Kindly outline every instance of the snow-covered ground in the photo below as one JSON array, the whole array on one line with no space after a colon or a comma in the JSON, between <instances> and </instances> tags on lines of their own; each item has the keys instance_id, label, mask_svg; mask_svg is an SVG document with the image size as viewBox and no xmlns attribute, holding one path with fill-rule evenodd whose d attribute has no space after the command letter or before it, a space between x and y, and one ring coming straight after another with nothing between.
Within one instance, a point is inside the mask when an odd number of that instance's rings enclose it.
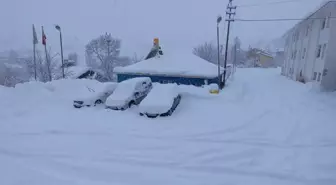
<instances>
[{"instance_id":1,"label":"snow-covered ground","mask_svg":"<svg viewBox=\"0 0 336 185\"><path fill-rule=\"evenodd\" d=\"M336 113L336 93L320 93L305 85L297 83L280 76L279 70L269 69L238 69L233 82L219 95L211 95L203 89L185 86L181 88L184 94L180 105L171 117L152 119L138 116L136 108L120 112L107 110L102 107L76 109L72 108L72 99L89 87L99 86L101 84L87 81L57 81L47 84L34 83L24 84L16 88L8 88L0 87L0 185L112 185L259 185L263 184L282 185L336 185Z\"/></svg>"}]
</instances>

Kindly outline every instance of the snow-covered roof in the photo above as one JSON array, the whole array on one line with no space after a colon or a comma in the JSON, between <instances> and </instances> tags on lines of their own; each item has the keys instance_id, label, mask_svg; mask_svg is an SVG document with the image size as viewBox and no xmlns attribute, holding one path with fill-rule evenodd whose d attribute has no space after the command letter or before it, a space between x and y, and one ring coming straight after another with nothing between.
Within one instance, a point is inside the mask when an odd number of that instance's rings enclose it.
<instances>
[{"instance_id":1,"label":"snow-covered roof","mask_svg":"<svg viewBox=\"0 0 336 185\"><path fill-rule=\"evenodd\" d=\"M261 54L265 56L267 56L273 58L273 55L265 51L259 51L256 53Z\"/></svg>"},{"instance_id":2,"label":"snow-covered roof","mask_svg":"<svg viewBox=\"0 0 336 185\"><path fill-rule=\"evenodd\" d=\"M71 77L72 78L76 78L78 77L89 70L90 68L86 66L73 66L65 69L67 75Z\"/></svg>"},{"instance_id":3,"label":"snow-covered roof","mask_svg":"<svg viewBox=\"0 0 336 185\"><path fill-rule=\"evenodd\" d=\"M95 69L90 68L92 67L84 66L71 66L73 67L69 67L65 69L65 73L71 78L77 78L89 70L95 71L95 72L103 74L103 72L99 70Z\"/></svg>"},{"instance_id":4,"label":"snow-covered roof","mask_svg":"<svg viewBox=\"0 0 336 185\"><path fill-rule=\"evenodd\" d=\"M143 74L159 75L176 76L198 77L213 78L218 75L218 69L217 65L211 63L191 53L182 53L174 55L172 53L164 52L164 55L146 60L124 67L118 67L114 69L114 72L118 74L122 73ZM221 72L225 71L221 66Z\"/></svg>"},{"instance_id":5,"label":"snow-covered roof","mask_svg":"<svg viewBox=\"0 0 336 185\"><path fill-rule=\"evenodd\" d=\"M327 4L332 3L336 3L336 0L325 0L319 5L321 6L318 6L312 11L307 14L303 19L303 20L300 21L292 27L292 28L285 32L285 34L281 37L286 37L293 29L299 25L304 21L310 18L311 17L321 9L327 5Z\"/></svg>"}]
</instances>

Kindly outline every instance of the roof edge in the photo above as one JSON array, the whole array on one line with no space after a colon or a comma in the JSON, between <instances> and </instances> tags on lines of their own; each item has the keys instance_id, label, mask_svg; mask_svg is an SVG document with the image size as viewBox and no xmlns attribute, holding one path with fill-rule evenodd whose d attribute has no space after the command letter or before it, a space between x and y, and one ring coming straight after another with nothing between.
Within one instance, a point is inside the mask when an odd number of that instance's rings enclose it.
<instances>
[{"instance_id":1,"label":"roof edge","mask_svg":"<svg viewBox=\"0 0 336 185\"><path fill-rule=\"evenodd\" d=\"M336 0L330 0L328 1L327 1L321 4L317 9L306 16L305 17L305 18L297 23L291 28L284 33L281 37L282 38L286 37L289 33L290 32L296 27L303 22L307 20L312 16L315 14L330 3L336 3Z\"/></svg>"}]
</instances>

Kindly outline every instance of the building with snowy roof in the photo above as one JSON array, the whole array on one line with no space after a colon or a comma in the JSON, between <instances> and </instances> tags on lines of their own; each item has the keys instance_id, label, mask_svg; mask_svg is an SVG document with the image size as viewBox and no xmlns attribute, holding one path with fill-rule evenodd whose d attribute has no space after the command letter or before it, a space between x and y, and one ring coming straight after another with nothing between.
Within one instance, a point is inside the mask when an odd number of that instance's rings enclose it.
<instances>
[{"instance_id":1,"label":"building with snowy roof","mask_svg":"<svg viewBox=\"0 0 336 185\"><path fill-rule=\"evenodd\" d=\"M103 72L97 69L94 69L90 67L86 66L73 66L65 68L65 74L67 78L74 79L94 79L103 82L108 81L108 78L107 80L105 76L104 78Z\"/></svg>"},{"instance_id":2,"label":"building with snowy roof","mask_svg":"<svg viewBox=\"0 0 336 185\"><path fill-rule=\"evenodd\" d=\"M336 33L336 1L324 1L315 11L311 13L287 32L285 33L284 37L286 41L285 44L285 51L284 53L285 57L281 74L294 80L306 82L311 82L315 83L326 90L336 90Z\"/></svg>"},{"instance_id":3,"label":"building with snowy roof","mask_svg":"<svg viewBox=\"0 0 336 185\"><path fill-rule=\"evenodd\" d=\"M175 83L180 84L200 86L213 83L218 83L218 66L207 61L191 53L171 53L168 51L162 52L161 47L157 46L157 49L154 43L154 46L148 55L144 60L129 66L123 67L118 67L113 70L117 74L118 82L120 82L131 78L140 77L150 77L153 82L166 83ZM220 67L220 73L222 80L223 78L224 68ZM230 76L229 72L227 76Z\"/></svg>"}]
</instances>

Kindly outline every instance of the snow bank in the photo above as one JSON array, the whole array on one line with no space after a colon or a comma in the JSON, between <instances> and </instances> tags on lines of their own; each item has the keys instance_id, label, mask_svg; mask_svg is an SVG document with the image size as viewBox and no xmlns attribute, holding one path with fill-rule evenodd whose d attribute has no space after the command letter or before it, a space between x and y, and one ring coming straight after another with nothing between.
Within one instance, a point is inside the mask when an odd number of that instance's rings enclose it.
<instances>
[{"instance_id":1,"label":"snow bank","mask_svg":"<svg viewBox=\"0 0 336 185\"><path fill-rule=\"evenodd\" d=\"M68 100L60 98L55 92L70 93L81 91L73 88L85 88L86 84L72 86L69 81L67 85L57 84L52 91L34 83L32 88L22 86L22 89L0 87L0 169L1 173L0 184L22 184L51 185L97 184L150 185L182 185L211 184L258 185L309 185L336 185L336 163L335 159L336 151L335 119L336 93L311 92L305 86L279 75L279 71L275 69L237 69L234 83L230 83L219 95L210 95L207 89L188 86L179 86L179 90L184 91L182 103L178 106L181 111L165 119L143 119L131 109L123 112L113 111L98 108L82 109L73 109ZM20 99L25 102L17 102L7 105L2 104L8 100ZM32 97L45 98L45 101L29 101ZM30 108L25 104L32 103Z\"/></svg>"},{"instance_id":2,"label":"snow bank","mask_svg":"<svg viewBox=\"0 0 336 185\"><path fill-rule=\"evenodd\" d=\"M165 113L172 107L174 100L178 95L179 94L178 89L176 84L164 84L154 83L153 88L149 93L146 98L142 101L139 107L140 112L145 113L160 114Z\"/></svg>"},{"instance_id":3,"label":"snow bank","mask_svg":"<svg viewBox=\"0 0 336 185\"><path fill-rule=\"evenodd\" d=\"M100 82L94 80L80 79L73 80L66 79L62 80L57 80L50 82L45 83L33 81L25 83L18 84L13 88L0 87L0 99L2 110L0 115L12 114L12 112L16 112L17 115L25 114L33 110L44 109L48 106L52 106L63 105L65 104L70 107L74 99L78 97L87 97L92 93L87 89L100 89L104 87Z\"/></svg>"}]
</instances>

